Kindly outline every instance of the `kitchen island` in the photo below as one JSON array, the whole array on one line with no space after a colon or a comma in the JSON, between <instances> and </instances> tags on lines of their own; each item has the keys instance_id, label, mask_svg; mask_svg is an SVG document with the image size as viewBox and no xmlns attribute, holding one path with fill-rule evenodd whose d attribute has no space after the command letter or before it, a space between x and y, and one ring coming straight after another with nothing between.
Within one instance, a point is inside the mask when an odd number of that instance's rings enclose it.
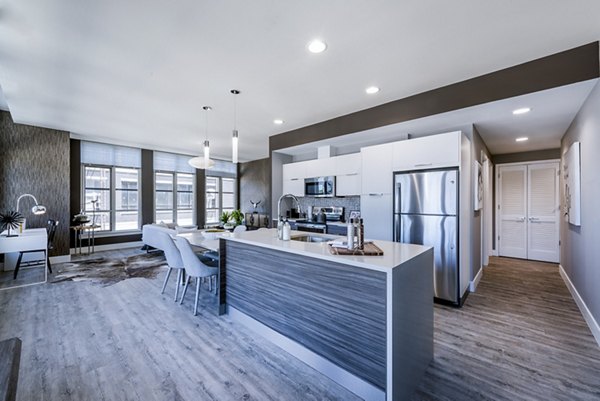
<instances>
[{"instance_id":1,"label":"kitchen island","mask_svg":"<svg viewBox=\"0 0 600 401\"><path fill-rule=\"evenodd\" d=\"M240 233L220 240L220 280L219 303L220 311L243 323L363 398L371 400L401 400L410 398L433 356L433 248L383 241L375 241L384 252L384 256L344 256L331 254L326 242L284 241L276 239L276 229ZM293 231L292 238L306 239L308 233Z\"/></svg>"}]
</instances>

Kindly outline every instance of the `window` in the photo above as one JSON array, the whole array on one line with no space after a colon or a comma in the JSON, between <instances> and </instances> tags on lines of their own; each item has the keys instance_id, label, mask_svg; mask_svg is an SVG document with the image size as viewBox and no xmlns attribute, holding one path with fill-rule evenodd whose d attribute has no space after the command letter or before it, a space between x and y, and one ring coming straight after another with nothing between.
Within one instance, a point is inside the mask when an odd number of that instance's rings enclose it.
<instances>
[{"instance_id":1,"label":"window","mask_svg":"<svg viewBox=\"0 0 600 401\"><path fill-rule=\"evenodd\" d=\"M87 215L94 218L94 223L100 225L99 231L114 231L135 230L139 229L139 169L107 166L84 165L84 204L83 208Z\"/></svg>"},{"instance_id":2,"label":"window","mask_svg":"<svg viewBox=\"0 0 600 401\"><path fill-rule=\"evenodd\" d=\"M206 224L215 224L219 222L221 213L225 211L230 212L236 208L235 193L235 178L231 178L214 176L206 176Z\"/></svg>"},{"instance_id":3,"label":"window","mask_svg":"<svg viewBox=\"0 0 600 401\"><path fill-rule=\"evenodd\" d=\"M140 229L140 183L141 149L92 142L81 141L81 158L83 178L82 208L87 215L94 218L94 223L100 225L99 231L123 231Z\"/></svg>"},{"instance_id":4,"label":"window","mask_svg":"<svg viewBox=\"0 0 600 401\"><path fill-rule=\"evenodd\" d=\"M155 221L169 223L175 222L179 225L194 225L194 187L195 175L188 173L181 173L157 171L155 174Z\"/></svg>"}]
</instances>

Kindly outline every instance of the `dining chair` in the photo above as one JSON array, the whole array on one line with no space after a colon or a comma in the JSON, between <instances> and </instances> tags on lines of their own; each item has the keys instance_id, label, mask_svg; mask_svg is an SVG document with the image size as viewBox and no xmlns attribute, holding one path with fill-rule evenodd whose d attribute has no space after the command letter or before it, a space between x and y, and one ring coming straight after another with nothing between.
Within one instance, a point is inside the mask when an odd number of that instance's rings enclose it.
<instances>
[{"instance_id":1,"label":"dining chair","mask_svg":"<svg viewBox=\"0 0 600 401\"><path fill-rule=\"evenodd\" d=\"M181 255L171 236L165 232L161 232L157 230L155 234L161 248L164 252L167 261L168 269L161 291L161 294L163 294L167 285L170 275L173 269L177 269L177 276L174 301L176 302L178 296L180 284L184 270L184 266Z\"/></svg>"},{"instance_id":2,"label":"dining chair","mask_svg":"<svg viewBox=\"0 0 600 401\"><path fill-rule=\"evenodd\" d=\"M197 316L197 311L202 278L207 278L211 281L213 276L217 278L218 270L218 262L216 261L203 259L195 253L187 239L182 237L175 237L175 243L180 252L184 267L187 277L180 302L182 305L189 283L189 282L192 277L196 279L196 289L194 309L194 316ZM218 282L215 279L215 294L217 291Z\"/></svg>"},{"instance_id":3,"label":"dining chair","mask_svg":"<svg viewBox=\"0 0 600 401\"><path fill-rule=\"evenodd\" d=\"M248 228L244 225L239 225L234 228L233 233L237 233L246 231L247 229Z\"/></svg>"},{"instance_id":4,"label":"dining chair","mask_svg":"<svg viewBox=\"0 0 600 401\"><path fill-rule=\"evenodd\" d=\"M53 248L53 243L56 231L59 221L49 219L46 226L47 234L47 249L35 250L20 251L19 254L16 265L13 275L13 279L16 279L20 268L22 263L22 258L25 253L31 253L44 252L44 259L34 261L26 262L27 266L36 265L46 262L48 271L50 273L52 273L51 263L49 257L49 253Z\"/></svg>"}]
</instances>

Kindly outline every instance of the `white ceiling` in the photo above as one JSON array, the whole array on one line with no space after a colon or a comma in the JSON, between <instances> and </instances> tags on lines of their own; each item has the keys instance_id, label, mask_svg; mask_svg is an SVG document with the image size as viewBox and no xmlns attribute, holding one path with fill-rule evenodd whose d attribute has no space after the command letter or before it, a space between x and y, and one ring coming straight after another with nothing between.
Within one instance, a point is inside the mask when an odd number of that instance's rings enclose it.
<instances>
[{"instance_id":1,"label":"white ceiling","mask_svg":"<svg viewBox=\"0 0 600 401\"><path fill-rule=\"evenodd\" d=\"M240 132L240 160L250 160L268 156L268 136L360 110L578 46L600 39L600 2L593 0L564 1L533 0L521 2L467 0L447 2L429 0L381 1L245 1L213 2L190 0L171 2L156 0L115 2L89 1L0 0L0 81L5 99L0 108L9 108L15 122L68 130L81 137L189 153L199 153L204 136L203 104L214 106L208 124L213 155L229 158L234 101L229 89L238 89L238 128ZM306 43L317 36L329 44L327 52L317 55L306 52ZM364 89L371 84L382 87L377 95L366 95ZM284 126L274 126L273 118L284 118Z\"/></svg>"},{"instance_id":2,"label":"white ceiling","mask_svg":"<svg viewBox=\"0 0 600 401\"><path fill-rule=\"evenodd\" d=\"M457 130L470 130L473 123L492 154L516 153L520 152L559 148L560 140L598 80L595 79L583 82L503 100L480 105L391 125L280 150L279 152L303 159L316 157L318 146L332 145L338 154L358 152L360 147L406 139L409 133L412 138ZM532 108L529 113L521 115L513 115L511 111L524 107ZM515 142L517 137L529 137L527 142Z\"/></svg>"}]
</instances>

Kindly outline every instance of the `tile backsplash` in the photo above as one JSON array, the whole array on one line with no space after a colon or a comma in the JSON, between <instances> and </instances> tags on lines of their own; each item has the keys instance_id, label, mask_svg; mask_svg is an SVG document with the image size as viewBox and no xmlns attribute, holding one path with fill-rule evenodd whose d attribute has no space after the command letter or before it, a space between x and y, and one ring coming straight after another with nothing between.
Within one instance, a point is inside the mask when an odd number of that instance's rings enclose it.
<instances>
[{"instance_id":1,"label":"tile backsplash","mask_svg":"<svg viewBox=\"0 0 600 401\"><path fill-rule=\"evenodd\" d=\"M307 211L309 207L313 206L324 207L328 206L339 207L344 207L345 219L347 221L349 217L350 211L355 210L360 210L360 196L348 196L346 197L323 198L313 197L303 197L299 198L299 202L303 212Z\"/></svg>"}]
</instances>

